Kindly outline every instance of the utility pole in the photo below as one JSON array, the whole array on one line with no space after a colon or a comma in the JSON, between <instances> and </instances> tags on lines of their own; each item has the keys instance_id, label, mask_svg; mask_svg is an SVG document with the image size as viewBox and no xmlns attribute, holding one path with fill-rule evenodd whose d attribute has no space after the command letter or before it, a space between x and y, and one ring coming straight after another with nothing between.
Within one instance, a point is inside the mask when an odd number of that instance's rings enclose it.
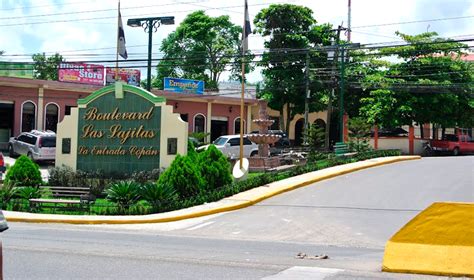
<instances>
[{"instance_id":1,"label":"utility pole","mask_svg":"<svg viewBox=\"0 0 474 280\"><path fill-rule=\"evenodd\" d=\"M341 54L340 81L340 89L339 108L339 112L340 132L340 142L344 144L344 89L345 63L345 49L343 44L340 49Z\"/></svg>"},{"instance_id":2,"label":"utility pole","mask_svg":"<svg viewBox=\"0 0 474 280\"><path fill-rule=\"evenodd\" d=\"M325 147L328 151L330 148L330 130L331 120L332 106L332 102L335 91L337 84L335 75L336 71L336 64L338 60L339 48L340 34L343 26L339 25L337 30L336 39L337 40L333 41L332 46L334 47L332 61L332 68L331 75L332 87L331 92L328 99L327 115L326 119L325 138Z\"/></svg>"},{"instance_id":3,"label":"utility pole","mask_svg":"<svg viewBox=\"0 0 474 280\"><path fill-rule=\"evenodd\" d=\"M309 123L308 117L309 111L309 105L310 91L309 87L310 83L309 72L310 54L308 49L306 53L305 77L306 82L305 93L305 103L304 124L304 136L303 145L307 145L308 143L308 139Z\"/></svg>"}]
</instances>

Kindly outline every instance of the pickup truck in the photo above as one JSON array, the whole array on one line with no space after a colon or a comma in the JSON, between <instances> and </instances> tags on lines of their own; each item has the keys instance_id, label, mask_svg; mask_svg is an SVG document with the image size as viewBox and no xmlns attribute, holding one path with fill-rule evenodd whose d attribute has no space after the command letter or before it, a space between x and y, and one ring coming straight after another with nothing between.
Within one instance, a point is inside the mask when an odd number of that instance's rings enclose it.
<instances>
[{"instance_id":1,"label":"pickup truck","mask_svg":"<svg viewBox=\"0 0 474 280\"><path fill-rule=\"evenodd\" d=\"M445 134L442 140L430 140L430 146L432 153L437 153L446 152L451 153L456 156L462 153L474 153L474 143L472 139L469 135L461 134L456 135L454 134Z\"/></svg>"}]
</instances>

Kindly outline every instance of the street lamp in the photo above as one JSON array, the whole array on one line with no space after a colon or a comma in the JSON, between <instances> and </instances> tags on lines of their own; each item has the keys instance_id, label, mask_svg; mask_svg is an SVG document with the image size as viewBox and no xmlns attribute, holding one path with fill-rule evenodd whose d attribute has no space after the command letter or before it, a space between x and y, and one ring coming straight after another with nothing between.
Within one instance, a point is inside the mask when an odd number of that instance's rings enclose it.
<instances>
[{"instance_id":1,"label":"street lamp","mask_svg":"<svg viewBox=\"0 0 474 280\"><path fill-rule=\"evenodd\" d=\"M131 27L143 27L145 32L148 32L148 54L147 77L147 84L146 88L149 92L151 89L151 76L152 42L152 33L157 31L158 27L163 24L164 25L174 25L174 16L169 16L167 17L158 17L142 18L128 19L127 25Z\"/></svg>"}]
</instances>

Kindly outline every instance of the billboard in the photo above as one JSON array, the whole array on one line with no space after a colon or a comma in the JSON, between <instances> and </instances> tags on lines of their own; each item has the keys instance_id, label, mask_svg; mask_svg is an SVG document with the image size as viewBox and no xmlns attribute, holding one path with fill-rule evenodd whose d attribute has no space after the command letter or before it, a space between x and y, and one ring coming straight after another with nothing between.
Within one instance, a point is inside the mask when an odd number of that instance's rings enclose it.
<instances>
[{"instance_id":1,"label":"billboard","mask_svg":"<svg viewBox=\"0 0 474 280\"><path fill-rule=\"evenodd\" d=\"M86 64L82 63L68 62L62 62L58 71L59 81L64 82L87 84L103 86L104 84L105 69L103 65Z\"/></svg>"},{"instance_id":2,"label":"billboard","mask_svg":"<svg viewBox=\"0 0 474 280\"><path fill-rule=\"evenodd\" d=\"M0 76L14 77L27 78L33 78L34 75L33 64L29 63L13 62L8 62L0 61Z\"/></svg>"},{"instance_id":3,"label":"billboard","mask_svg":"<svg viewBox=\"0 0 474 280\"><path fill-rule=\"evenodd\" d=\"M175 78L171 78L168 77L164 78L164 90L182 93L203 94L204 92L204 81L194 80Z\"/></svg>"},{"instance_id":4,"label":"billboard","mask_svg":"<svg viewBox=\"0 0 474 280\"><path fill-rule=\"evenodd\" d=\"M130 85L136 86L140 87L140 70L136 69L132 69L120 68L118 70L118 75L120 80ZM109 85L115 83L115 80L116 68L107 68L106 71L106 85Z\"/></svg>"}]
</instances>

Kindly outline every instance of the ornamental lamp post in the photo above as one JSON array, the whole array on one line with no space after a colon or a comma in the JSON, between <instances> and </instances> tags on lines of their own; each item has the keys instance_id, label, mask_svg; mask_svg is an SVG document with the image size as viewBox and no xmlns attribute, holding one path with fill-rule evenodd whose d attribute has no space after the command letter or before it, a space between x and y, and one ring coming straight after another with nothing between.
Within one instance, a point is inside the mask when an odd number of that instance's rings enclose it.
<instances>
[{"instance_id":1,"label":"ornamental lamp post","mask_svg":"<svg viewBox=\"0 0 474 280\"><path fill-rule=\"evenodd\" d=\"M157 31L158 27L163 24L164 25L174 25L174 16L168 16L166 17L158 17L140 18L128 19L127 25L131 27L143 27L145 32L148 32L148 54L147 77L147 84L146 89L151 92L151 71L152 49L152 33Z\"/></svg>"}]
</instances>

